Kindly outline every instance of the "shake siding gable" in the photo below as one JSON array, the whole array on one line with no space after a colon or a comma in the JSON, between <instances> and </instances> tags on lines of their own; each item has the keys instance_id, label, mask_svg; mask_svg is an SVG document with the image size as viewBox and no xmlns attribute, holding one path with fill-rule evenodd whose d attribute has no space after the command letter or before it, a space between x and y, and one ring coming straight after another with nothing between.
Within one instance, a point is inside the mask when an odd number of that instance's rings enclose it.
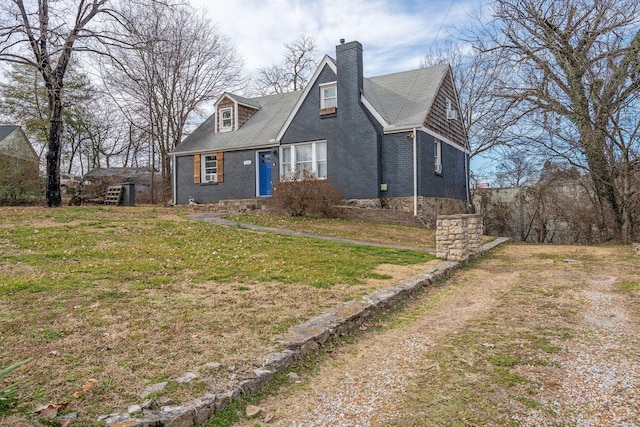
<instances>
[{"instance_id":1,"label":"shake siding gable","mask_svg":"<svg viewBox=\"0 0 640 427\"><path fill-rule=\"evenodd\" d=\"M445 76L431 108L426 117L424 123L424 127L433 131L464 147L466 139L466 133L462 121L452 75L449 71ZM447 99L451 101L453 107L458 113L458 119L447 119Z\"/></svg>"},{"instance_id":2,"label":"shake siding gable","mask_svg":"<svg viewBox=\"0 0 640 427\"><path fill-rule=\"evenodd\" d=\"M242 105L238 105L238 128L239 128L249 120L250 118L256 111L255 109Z\"/></svg>"}]
</instances>

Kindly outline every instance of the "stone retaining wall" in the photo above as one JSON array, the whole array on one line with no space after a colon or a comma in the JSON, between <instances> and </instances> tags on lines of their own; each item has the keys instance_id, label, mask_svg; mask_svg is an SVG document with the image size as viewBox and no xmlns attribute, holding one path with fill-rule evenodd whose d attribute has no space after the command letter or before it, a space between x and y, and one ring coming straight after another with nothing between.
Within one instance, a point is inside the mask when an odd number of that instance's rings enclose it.
<instances>
[{"instance_id":1,"label":"stone retaining wall","mask_svg":"<svg viewBox=\"0 0 640 427\"><path fill-rule=\"evenodd\" d=\"M439 215L461 214L465 212L465 200L442 198L434 198L418 196L417 216L414 216L414 197L403 197L372 199L356 199L346 200L343 206L336 207L338 217L349 219L360 219L366 221L371 221L387 223L398 223L411 226L425 226L433 229L436 224L436 220Z\"/></svg>"},{"instance_id":2,"label":"stone retaining wall","mask_svg":"<svg viewBox=\"0 0 640 427\"><path fill-rule=\"evenodd\" d=\"M465 261L472 257L476 256L482 246L483 228L482 216L479 214L464 214L460 215L450 215L438 217L436 229L436 256L449 260L456 261Z\"/></svg>"},{"instance_id":3,"label":"stone retaining wall","mask_svg":"<svg viewBox=\"0 0 640 427\"><path fill-rule=\"evenodd\" d=\"M350 206L337 206L335 209L336 216L345 219L355 219L370 222L375 222L391 224L400 224L408 226L420 227L424 227L425 225L421 218L414 216L412 213L388 209Z\"/></svg>"},{"instance_id":4,"label":"stone retaining wall","mask_svg":"<svg viewBox=\"0 0 640 427\"><path fill-rule=\"evenodd\" d=\"M341 304L324 314L293 327L277 339L282 351L264 356L260 367L237 375L237 380L228 388L209 393L197 400L185 405L177 405L168 402L164 404L150 400L141 405L133 405L127 409L104 416L100 420L110 427L192 427L204 423L212 416L228 407L233 400L245 395L254 395L266 384L273 380L276 374L280 373L300 359L322 346L329 340L346 334L358 328L370 318L393 306L418 290L453 272L461 265L457 261L443 261L431 269L416 277L365 296L360 300L355 300ZM499 238L480 247L476 256L486 252L509 240L505 238ZM135 406L135 411L130 410Z\"/></svg>"}]
</instances>

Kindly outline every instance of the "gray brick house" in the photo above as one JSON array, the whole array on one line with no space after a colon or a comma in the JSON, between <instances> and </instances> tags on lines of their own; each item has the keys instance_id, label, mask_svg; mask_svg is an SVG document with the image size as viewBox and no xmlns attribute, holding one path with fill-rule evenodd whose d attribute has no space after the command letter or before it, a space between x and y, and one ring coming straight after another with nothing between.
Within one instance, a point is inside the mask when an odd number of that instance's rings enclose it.
<instances>
[{"instance_id":1,"label":"gray brick house","mask_svg":"<svg viewBox=\"0 0 640 427\"><path fill-rule=\"evenodd\" d=\"M213 203L221 200L270 197L274 181L302 169L313 171L319 178L329 178L346 198L387 205L396 199L415 210L427 199L451 199L464 209L468 202L468 148L466 134L458 113L459 109L451 68L444 65L368 78L363 77L362 45L355 41L337 45L335 59L325 55L305 90L248 99L227 92L215 103L215 113L204 122L173 151L173 197L175 203L183 204L192 199L201 203Z\"/></svg>"}]
</instances>

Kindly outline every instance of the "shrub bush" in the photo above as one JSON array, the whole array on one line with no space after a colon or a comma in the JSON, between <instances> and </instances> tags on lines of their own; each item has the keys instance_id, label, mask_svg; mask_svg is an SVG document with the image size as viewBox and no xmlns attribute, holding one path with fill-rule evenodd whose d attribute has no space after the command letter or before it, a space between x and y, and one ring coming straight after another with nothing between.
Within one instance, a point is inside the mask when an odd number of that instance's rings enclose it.
<instances>
[{"instance_id":1,"label":"shrub bush","mask_svg":"<svg viewBox=\"0 0 640 427\"><path fill-rule=\"evenodd\" d=\"M25 162L17 161L15 159L0 155L0 205L20 205L37 204L43 202L44 198L44 181L38 177L37 165L33 165Z\"/></svg>"},{"instance_id":2,"label":"shrub bush","mask_svg":"<svg viewBox=\"0 0 640 427\"><path fill-rule=\"evenodd\" d=\"M334 215L334 207L342 201L343 197L334 185L327 180L321 180L313 173L306 171L294 175L290 178L281 178L274 188L273 193L272 202L276 208L281 209L285 211L292 216L301 216L310 215L330 217Z\"/></svg>"}]
</instances>

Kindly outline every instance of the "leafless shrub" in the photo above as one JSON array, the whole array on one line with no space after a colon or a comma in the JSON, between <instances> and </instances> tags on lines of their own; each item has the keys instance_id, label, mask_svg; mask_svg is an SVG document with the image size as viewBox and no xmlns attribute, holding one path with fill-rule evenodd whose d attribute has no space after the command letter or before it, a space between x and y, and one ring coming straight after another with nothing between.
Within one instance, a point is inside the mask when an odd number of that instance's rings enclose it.
<instances>
[{"instance_id":1,"label":"leafless shrub","mask_svg":"<svg viewBox=\"0 0 640 427\"><path fill-rule=\"evenodd\" d=\"M38 176L37 167L32 164L11 158L7 156L0 155L0 205L19 205L36 204L43 201L43 195L44 183Z\"/></svg>"},{"instance_id":2,"label":"leafless shrub","mask_svg":"<svg viewBox=\"0 0 640 427\"><path fill-rule=\"evenodd\" d=\"M292 216L301 216L310 215L330 217L335 216L334 207L340 203L343 197L332 183L327 180L321 180L312 172L304 171L295 174L290 178L281 178L273 190L272 202L275 207L283 210Z\"/></svg>"}]
</instances>

